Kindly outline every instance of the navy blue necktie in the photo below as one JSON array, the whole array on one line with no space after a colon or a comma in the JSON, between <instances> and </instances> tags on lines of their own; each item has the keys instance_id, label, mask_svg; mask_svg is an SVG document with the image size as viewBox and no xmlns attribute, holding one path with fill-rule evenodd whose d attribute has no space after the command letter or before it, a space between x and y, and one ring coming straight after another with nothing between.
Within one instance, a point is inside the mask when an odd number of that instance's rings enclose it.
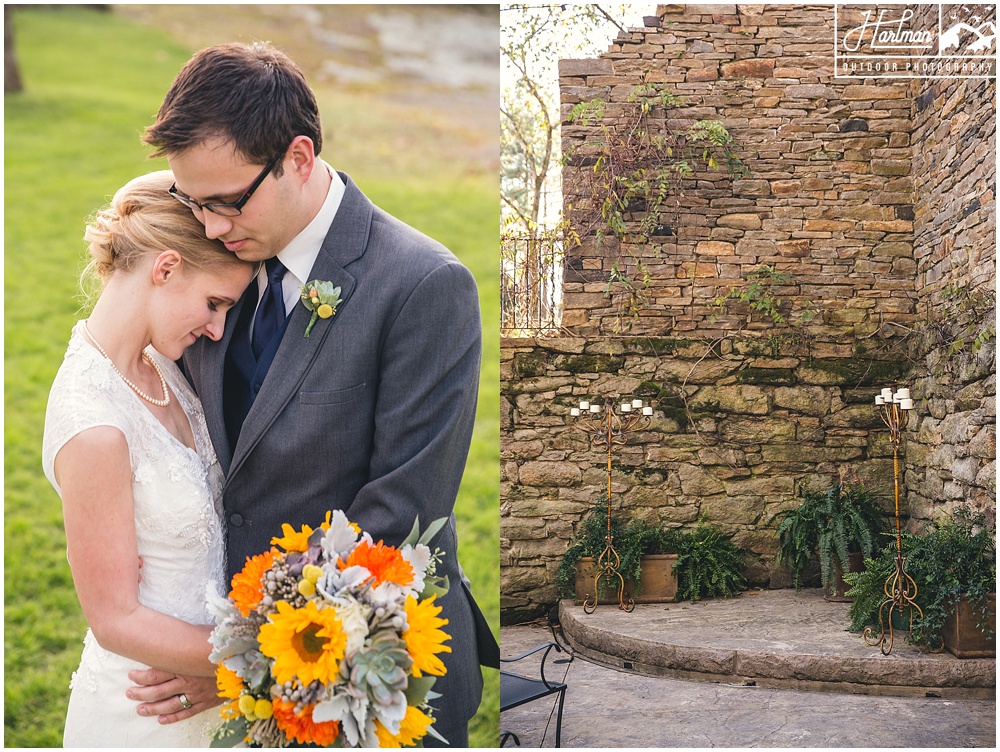
<instances>
[{"instance_id":1,"label":"navy blue necktie","mask_svg":"<svg viewBox=\"0 0 1000 752\"><path fill-rule=\"evenodd\" d=\"M287 269L275 256L274 257L265 261L265 267L268 278L268 283L255 315L251 347L255 358L259 359L263 350L274 336L280 329L286 317L281 281Z\"/></svg>"}]
</instances>

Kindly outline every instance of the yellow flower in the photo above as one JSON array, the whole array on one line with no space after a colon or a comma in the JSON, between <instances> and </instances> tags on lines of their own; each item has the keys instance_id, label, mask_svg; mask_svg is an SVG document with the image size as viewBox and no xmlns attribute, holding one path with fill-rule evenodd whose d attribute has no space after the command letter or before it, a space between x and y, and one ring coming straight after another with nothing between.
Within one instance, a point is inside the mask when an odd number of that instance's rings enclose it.
<instances>
[{"instance_id":1,"label":"yellow flower","mask_svg":"<svg viewBox=\"0 0 1000 752\"><path fill-rule=\"evenodd\" d=\"M316 586L314 582L304 578L297 583L297 591L303 596L307 598L315 594L316 590Z\"/></svg>"},{"instance_id":2,"label":"yellow flower","mask_svg":"<svg viewBox=\"0 0 1000 752\"><path fill-rule=\"evenodd\" d=\"M435 654L452 651L443 642L452 638L439 628L448 624L448 620L437 617L443 608L434 605L435 595L419 603L412 594L407 596L405 607L407 618L407 628L402 635L413 663L412 670L413 676L420 677L425 673L435 676L445 676L446 669L443 663Z\"/></svg>"},{"instance_id":3,"label":"yellow flower","mask_svg":"<svg viewBox=\"0 0 1000 752\"><path fill-rule=\"evenodd\" d=\"M255 720L254 710L256 702L256 700L251 694L243 694L239 699L238 706L241 713L249 720Z\"/></svg>"},{"instance_id":4,"label":"yellow flower","mask_svg":"<svg viewBox=\"0 0 1000 752\"><path fill-rule=\"evenodd\" d=\"M313 564L308 564L304 566L303 565L302 574L305 579L315 584L323 574L322 568Z\"/></svg>"},{"instance_id":5,"label":"yellow flower","mask_svg":"<svg viewBox=\"0 0 1000 752\"><path fill-rule=\"evenodd\" d=\"M259 632L260 651L274 660L272 671L278 683L289 681L297 676L303 685L307 685L316 680L329 684L337 675L340 663L345 653L347 637L334 608L318 609L314 601L309 601L303 609L296 609L283 600L277 603L278 613L269 615L270 622L261 626Z\"/></svg>"},{"instance_id":6,"label":"yellow flower","mask_svg":"<svg viewBox=\"0 0 1000 752\"><path fill-rule=\"evenodd\" d=\"M324 303L317 308L316 311L320 318L325 319L329 318L333 315L334 311L332 307L328 304Z\"/></svg>"},{"instance_id":7,"label":"yellow flower","mask_svg":"<svg viewBox=\"0 0 1000 752\"><path fill-rule=\"evenodd\" d=\"M233 671L224 665L219 663L216 672L216 680L219 697L234 700L239 698L244 688L243 680Z\"/></svg>"},{"instance_id":8,"label":"yellow flower","mask_svg":"<svg viewBox=\"0 0 1000 752\"><path fill-rule=\"evenodd\" d=\"M425 735L428 727L432 724L433 719L414 706L407 706L405 715L400 724L400 729L398 735L392 735L380 721L376 719L376 734L381 748L399 748L403 746L411 746Z\"/></svg>"},{"instance_id":9,"label":"yellow flower","mask_svg":"<svg viewBox=\"0 0 1000 752\"><path fill-rule=\"evenodd\" d=\"M288 523L283 523L282 526L283 537L273 537L271 541L271 545L279 545L287 552L306 552L308 548L308 541L314 530L308 525L303 525L301 532L295 532L294 528Z\"/></svg>"},{"instance_id":10,"label":"yellow flower","mask_svg":"<svg viewBox=\"0 0 1000 752\"><path fill-rule=\"evenodd\" d=\"M254 705L253 713L256 718L262 720L266 720L270 718L273 712L272 703L266 699L257 699Z\"/></svg>"}]
</instances>

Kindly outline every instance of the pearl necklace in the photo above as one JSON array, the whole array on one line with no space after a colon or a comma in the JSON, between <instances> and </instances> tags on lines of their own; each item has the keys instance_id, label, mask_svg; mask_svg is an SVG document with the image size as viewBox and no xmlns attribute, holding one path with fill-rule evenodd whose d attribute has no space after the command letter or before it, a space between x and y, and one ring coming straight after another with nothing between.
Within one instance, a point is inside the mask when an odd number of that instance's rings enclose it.
<instances>
[{"instance_id":1,"label":"pearl necklace","mask_svg":"<svg viewBox=\"0 0 1000 752\"><path fill-rule=\"evenodd\" d=\"M152 404L159 407L165 407L170 404L171 398L166 381L160 369L153 359L144 350L141 354L142 358L151 366L157 375L164 395L164 399L156 399L148 395L143 391L120 371L107 353L90 331L87 321L83 321L83 327L88 337L96 348L109 362L112 368L117 374L139 397Z\"/></svg>"}]
</instances>

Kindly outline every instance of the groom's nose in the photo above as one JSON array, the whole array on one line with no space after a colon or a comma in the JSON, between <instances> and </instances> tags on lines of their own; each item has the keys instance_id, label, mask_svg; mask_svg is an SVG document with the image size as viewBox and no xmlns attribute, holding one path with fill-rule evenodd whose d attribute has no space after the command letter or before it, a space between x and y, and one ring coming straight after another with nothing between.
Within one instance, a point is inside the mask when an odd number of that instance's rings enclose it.
<instances>
[{"instance_id":1,"label":"groom's nose","mask_svg":"<svg viewBox=\"0 0 1000 752\"><path fill-rule=\"evenodd\" d=\"M203 219L206 235L209 239L214 239L218 238L231 230L233 224L230 218L222 216L210 211L203 211Z\"/></svg>"}]
</instances>

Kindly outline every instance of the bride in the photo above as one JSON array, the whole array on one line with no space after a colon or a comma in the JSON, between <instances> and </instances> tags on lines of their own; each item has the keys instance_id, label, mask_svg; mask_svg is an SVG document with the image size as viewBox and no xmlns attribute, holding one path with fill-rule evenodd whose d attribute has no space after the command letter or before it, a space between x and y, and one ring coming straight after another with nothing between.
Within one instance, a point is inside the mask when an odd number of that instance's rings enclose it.
<instances>
[{"instance_id":1,"label":"bride","mask_svg":"<svg viewBox=\"0 0 1000 752\"><path fill-rule=\"evenodd\" d=\"M213 676L208 639L212 620L206 609L206 586L225 593L222 528L219 515L222 474L212 448L200 403L174 362L202 334L216 341L222 334L227 310L238 300L251 279L253 267L227 251L221 243L206 239L202 224L168 193L172 173L163 171L135 178L121 189L86 229L93 269L104 283L90 318L77 323L49 396L43 440L43 471L62 499L68 556L80 604L89 626L80 665L74 676L64 735L65 746L208 746L215 716L202 713L185 721L164 725L136 713L135 703L126 698L129 670L153 666L191 676ZM190 707L187 697L178 694L179 706Z\"/></svg>"}]
</instances>

